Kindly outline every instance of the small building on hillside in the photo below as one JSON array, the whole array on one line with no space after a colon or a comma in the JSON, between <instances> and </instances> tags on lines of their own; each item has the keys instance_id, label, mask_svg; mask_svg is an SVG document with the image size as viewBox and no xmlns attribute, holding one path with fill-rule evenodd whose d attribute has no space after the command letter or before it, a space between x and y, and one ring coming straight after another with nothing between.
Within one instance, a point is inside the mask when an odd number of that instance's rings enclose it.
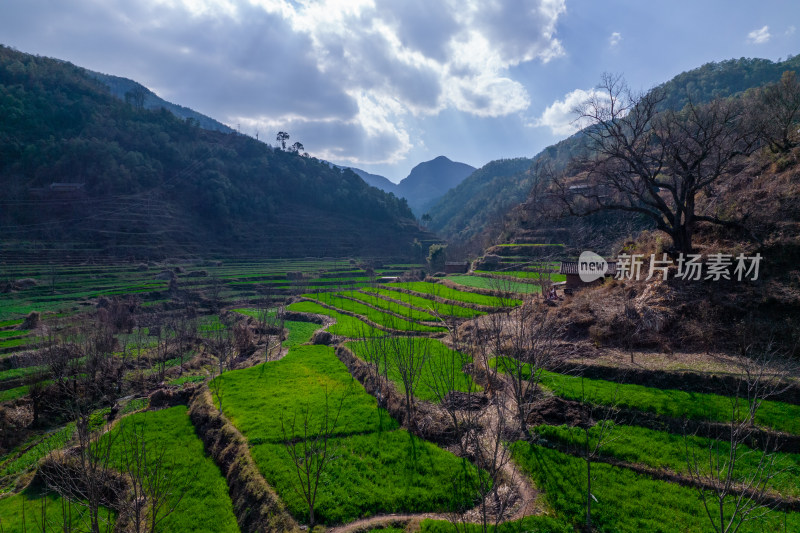
<instances>
[{"instance_id":1,"label":"small building on hillside","mask_svg":"<svg viewBox=\"0 0 800 533\"><path fill-rule=\"evenodd\" d=\"M566 280L565 289L570 290L576 289L593 284L602 283L605 277L616 276L617 264L616 262L607 262L605 271L602 277L591 282L584 282L581 278L579 272L579 263L576 261L565 261L560 264L559 274L566 275Z\"/></svg>"},{"instance_id":2,"label":"small building on hillside","mask_svg":"<svg viewBox=\"0 0 800 533\"><path fill-rule=\"evenodd\" d=\"M469 270L470 262L445 262L445 274L460 273L467 273Z\"/></svg>"}]
</instances>

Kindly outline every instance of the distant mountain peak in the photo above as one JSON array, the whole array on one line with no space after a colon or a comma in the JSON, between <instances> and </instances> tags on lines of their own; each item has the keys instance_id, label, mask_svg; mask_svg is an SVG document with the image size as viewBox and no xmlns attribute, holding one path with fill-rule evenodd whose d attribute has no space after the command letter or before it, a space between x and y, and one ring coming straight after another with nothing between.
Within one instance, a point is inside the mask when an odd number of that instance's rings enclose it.
<instances>
[{"instance_id":1,"label":"distant mountain peak","mask_svg":"<svg viewBox=\"0 0 800 533\"><path fill-rule=\"evenodd\" d=\"M409 205L418 217L423 214L452 188L458 185L477 169L465 163L452 161L444 155L440 155L431 160L419 163L412 169L409 175L398 184L397 193L408 200Z\"/></svg>"}]
</instances>

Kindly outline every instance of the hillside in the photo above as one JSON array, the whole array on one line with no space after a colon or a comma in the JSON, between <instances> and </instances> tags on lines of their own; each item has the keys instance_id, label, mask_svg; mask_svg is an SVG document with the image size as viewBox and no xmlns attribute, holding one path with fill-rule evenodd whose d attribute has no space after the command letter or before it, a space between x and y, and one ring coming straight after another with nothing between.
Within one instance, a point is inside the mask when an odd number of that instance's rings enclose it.
<instances>
[{"instance_id":1,"label":"hillside","mask_svg":"<svg viewBox=\"0 0 800 533\"><path fill-rule=\"evenodd\" d=\"M479 176L472 176L441 199L431 210L432 221L429 227L447 239L469 245L476 250L500 238L505 226L504 220L512 209L525 200L535 179L530 173L519 171L503 175L503 167L490 163ZM774 62L769 60L744 58L710 63L679 75L659 86L665 90L667 96L661 105L666 109L680 109L690 100L695 103L705 103L716 97L726 97L779 80L785 70L800 70L800 55L781 62ZM530 160L532 164L546 161L557 169L562 169L580 149L582 137L581 132L545 149ZM514 238L507 232L502 238Z\"/></svg>"},{"instance_id":2,"label":"hillside","mask_svg":"<svg viewBox=\"0 0 800 533\"><path fill-rule=\"evenodd\" d=\"M112 95L131 104L136 107L152 110L165 109L181 119L193 119L201 128L226 133L234 133L233 129L207 116L185 107L163 100L150 90L142 85L132 80L122 77L86 70L88 75L98 80L107 86Z\"/></svg>"},{"instance_id":3,"label":"hillside","mask_svg":"<svg viewBox=\"0 0 800 533\"><path fill-rule=\"evenodd\" d=\"M430 213L432 218L429 227L433 230L454 239L463 241L475 236L490 221L484 220L488 212L502 212L524 200L531 186L532 174L528 171L534 160L526 158L516 158L492 161L475 171L459 185L449 191L431 207Z\"/></svg>"},{"instance_id":4,"label":"hillside","mask_svg":"<svg viewBox=\"0 0 800 533\"><path fill-rule=\"evenodd\" d=\"M365 181L369 185L380 189L388 193L390 192L397 195L397 185L384 176L373 174L357 168L350 167L351 170Z\"/></svg>"},{"instance_id":5,"label":"hillside","mask_svg":"<svg viewBox=\"0 0 800 533\"><path fill-rule=\"evenodd\" d=\"M475 168L464 163L454 162L444 156L439 156L432 160L418 164L411 171L408 176L397 185L397 194L408 200L409 205L418 216L427 212L436 200L440 198L449 190L459 184L473 172Z\"/></svg>"},{"instance_id":6,"label":"hillside","mask_svg":"<svg viewBox=\"0 0 800 533\"><path fill-rule=\"evenodd\" d=\"M4 195L0 221L4 256L18 256L19 247L63 251L74 255L154 257L208 254L277 257L405 254L414 239L427 240L431 237L417 228L407 203L367 185L351 171L331 167L324 162L275 149L242 135L202 129L196 120L181 120L165 109L151 110L114 97L105 85L83 69L62 61L29 55L4 47L0 48L0 174Z\"/></svg>"}]
</instances>

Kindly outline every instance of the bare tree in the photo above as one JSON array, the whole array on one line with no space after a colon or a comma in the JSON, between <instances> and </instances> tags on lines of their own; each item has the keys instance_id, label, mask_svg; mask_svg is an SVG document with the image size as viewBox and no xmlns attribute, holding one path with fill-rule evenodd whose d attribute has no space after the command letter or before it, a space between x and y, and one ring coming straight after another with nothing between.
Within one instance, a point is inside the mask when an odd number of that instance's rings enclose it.
<instances>
[{"instance_id":1,"label":"bare tree","mask_svg":"<svg viewBox=\"0 0 800 533\"><path fill-rule=\"evenodd\" d=\"M217 402L218 412L221 417L223 410L224 388L222 382L222 373L221 371L215 376L212 375L212 378L209 383L209 387Z\"/></svg>"},{"instance_id":2,"label":"bare tree","mask_svg":"<svg viewBox=\"0 0 800 533\"><path fill-rule=\"evenodd\" d=\"M335 457L335 452L332 439L339 430L339 419L344 403L352 388L352 382L339 397L338 401L333 401L326 387L324 407L321 412L313 412L311 406L307 404L300 410L300 420L296 410L288 428L281 417L281 423L285 448L292 461L293 469L297 479L294 485L295 491L302 497L309 509L309 523L312 527L315 523L315 506L321 478L326 469Z\"/></svg>"},{"instance_id":3,"label":"bare tree","mask_svg":"<svg viewBox=\"0 0 800 533\"><path fill-rule=\"evenodd\" d=\"M107 432L107 427L96 430L91 404L84 388L79 387L71 398L67 409L73 413L76 426L76 446L68 451L53 450L39 470L49 487L54 490L73 505L86 508L90 532L95 533L113 530L112 509L118 501L124 487L112 470L112 451L117 434L113 432Z\"/></svg>"},{"instance_id":4,"label":"bare tree","mask_svg":"<svg viewBox=\"0 0 800 533\"><path fill-rule=\"evenodd\" d=\"M184 370L183 366L192 344L197 335L197 322L192 318L188 310L174 316L170 322L170 328L175 332L175 343L178 354L180 369L181 376Z\"/></svg>"},{"instance_id":5,"label":"bare tree","mask_svg":"<svg viewBox=\"0 0 800 533\"><path fill-rule=\"evenodd\" d=\"M475 464L476 469L470 469L466 460L461 474L453 479L453 495L458 506L448 515L448 519L453 525L457 532L473 531L475 518L471 506L464 504L477 496L479 527L482 532L496 531L517 497L512 491L503 489L514 484L513 470L507 468L512 456L504 442L504 437L508 416L499 395L484 411L470 411L465 414L472 422L465 433L463 446Z\"/></svg>"},{"instance_id":6,"label":"bare tree","mask_svg":"<svg viewBox=\"0 0 800 533\"><path fill-rule=\"evenodd\" d=\"M701 452L689 445L689 437L685 437L687 468L714 531L720 533L736 533L746 523L763 517L776 506L775 500L768 498L774 478L786 470L778 461L776 441L755 427L757 413L764 401L785 391L790 385L789 377L793 375L795 369L788 362L785 352L777 348L771 339L762 344L755 342L743 342L737 361L740 371L735 390L729 391L730 411L725 429L708 435L708 446ZM758 460L754 466L747 458L757 453Z\"/></svg>"},{"instance_id":7,"label":"bare tree","mask_svg":"<svg viewBox=\"0 0 800 533\"><path fill-rule=\"evenodd\" d=\"M212 344L218 361L219 376L231 367L235 354L235 340L231 330L226 324L220 324L213 332Z\"/></svg>"},{"instance_id":8,"label":"bare tree","mask_svg":"<svg viewBox=\"0 0 800 533\"><path fill-rule=\"evenodd\" d=\"M612 433L619 412L617 408L619 397L619 385L614 389L611 399L603 405L598 405L587 391L584 379L581 375L581 396L580 400L583 411L583 418L578 425L582 435L579 452L584 461L586 467L585 472L586 489L585 504L585 530L589 533L593 531L592 520L592 502L597 500L593 492L592 483L592 465L600 455L603 446L608 444L612 439Z\"/></svg>"},{"instance_id":9,"label":"bare tree","mask_svg":"<svg viewBox=\"0 0 800 533\"><path fill-rule=\"evenodd\" d=\"M128 497L123 503L127 508L127 515L132 524L135 533L155 533L164 519L176 510L185 493L187 478L181 475L175 465L167 460L165 448L147 440L145 433L145 424L131 419L125 421L120 431L119 445L122 471L128 476Z\"/></svg>"},{"instance_id":10,"label":"bare tree","mask_svg":"<svg viewBox=\"0 0 800 533\"><path fill-rule=\"evenodd\" d=\"M405 397L406 421L407 428L413 426L413 415L415 408L415 392L420 382L424 368L431 355L431 340L423 337L401 336L389 336L386 340L386 344L388 367L397 374L402 384Z\"/></svg>"},{"instance_id":11,"label":"bare tree","mask_svg":"<svg viewBox=\"0 0 800 533\"><path fill-rule=\"evenodd\" d=\"M757 92L754 109L756 122L769 146L770 150L776 153L788 152L800 142L798 135L798 124L800 120L800 84L794 71L786 71L779 82L767 86Z\"/></svg>"},{"instance_id":12,"label":"bare tree","mask_svg":"<svg viewBox=\"0 0 800 533\"><path fill-rule=\"evenodd\" d=\"M743 118L743 107L740 101L718 99L704 105L688 104L682 111L662 110L663 90L654 89L645 94L634 94L619 76L605 74L596 92L576 110L579 120L588 126L582 132L587 142L587 155L578 158L571 174L584 173L585 179L578 181L555 175L554 186L567 214L582 216L609 210L637 213L650 219L656 228L668 234L672 239L674 252L692 252L692 238L697 222L705 222L743 229L741 222L698 210L697 199L704 194L713 194L715 186L726 178L741 160L756 148L757 132Z\"/></svg>"},{"instance_id":13,"label":"bare tree","mask_svg":"<svg viewBox=\"0 0 800 533\"><path fill-rule=\"evenodd\" d=\"M551 317L548 308L541 304L531 301L519 308L517 316L505 322L503 332L494 336L495 344L493 353L504 356L497 359L498 367L505 373L515 407L515 416L521 433L526 439L530 438L527 422L533 409L542 377L547 368L555 367L555 343L559 334L559 328Z\"/></svg>"},{"instance_id":14,"label":"bare tree","mask_svg":"<svg viewBox=\"0 0 800 533\"><path fill-rule=\"evenodd\" d=\"M212 312L218 312L220 308L222 291L224 287L223 283L215 272L211 277L209 288L209 295L211 306Z\"/></svg>"}]
</instances>

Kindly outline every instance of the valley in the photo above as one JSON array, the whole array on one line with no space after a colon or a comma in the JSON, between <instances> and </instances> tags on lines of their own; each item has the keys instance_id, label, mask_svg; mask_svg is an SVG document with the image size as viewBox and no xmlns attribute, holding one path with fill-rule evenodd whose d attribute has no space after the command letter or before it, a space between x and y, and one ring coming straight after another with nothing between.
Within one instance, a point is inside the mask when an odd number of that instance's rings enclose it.
<instances>
[{"instance_id":1,"label":"valley","mask_svg":"<svg viewBox=\"0 0 800 533\"><path fill-rule=\"evenodd\" d=\"M619 74L603 74L594 90L575 90L532 116L530 95L510 77L529 69L530 57L463 81L481 63L519 50L492 46L505 32L464 44L494 20L492 12L446 43L418 42L399 30L401 17L371 22L367 42L394 36L370 53L402 47L402 68L369 78L368 88L337 90L372 58L352 42L330 44L357 30L342 22L355 12L367 23L372 12L359 4L328 19L328 3L312 19L287 2L269 14L271 30L301 32L266 54L242 51L255 64L294 60L292 68L253 72L226 68L232 82L244 71L252 86L280 77L283 91L244 90L220 104L228 124L164 98L137 81L0 44L0 533L61 532L565 533L690 532L751 533L800 531L800 84L800 58L727 60L700 66L639 92ZM548 126L559 140L529 156L513 156L514 132ZM187 77L160 94L188 94L214 109L210 86ZM150 27L205 20L221 6L199 3L189 15ZM509 156L472 166L485 153L483 143L508 149ZM469 51L452 64L437 63L455 44ZM240 22L268 7L232 5ZM552 122L579 96L569 127ZM409 175L397 184L378 174L383 168ZM454 121L444 136L435 123L441 113ZM560 42L551 41L544 64L559 57ZM433 96L420 96L444 77L452 76ZM328 33L303 33L323 19ZM748 40L770 39L766 25ZM625 41L614 31L609 49Z\"/></svg>"}]
</instances>

